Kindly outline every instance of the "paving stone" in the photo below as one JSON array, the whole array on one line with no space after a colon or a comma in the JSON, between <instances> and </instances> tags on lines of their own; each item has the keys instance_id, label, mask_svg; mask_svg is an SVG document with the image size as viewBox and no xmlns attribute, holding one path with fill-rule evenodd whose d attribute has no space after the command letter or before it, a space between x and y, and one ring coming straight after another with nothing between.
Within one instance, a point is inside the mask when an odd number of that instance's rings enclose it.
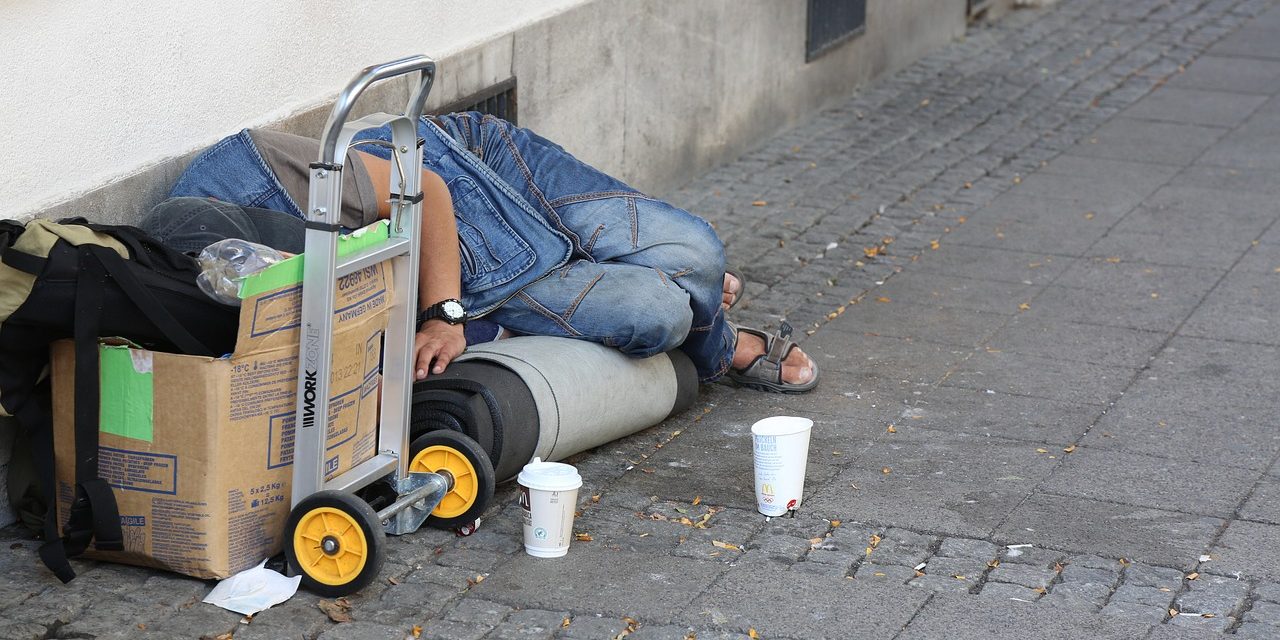
<instances>
[{"instance_id":1,"label":"paving stone","mask_svg":"<svg viewBox=\"0 0 1280 640\"><path fill-rule=\"evenodd\" d=\"M1224 616L1215 616L1209 617L1191 614L1180 614L1169 619L1169 624L1174 626L1221 632L1226 631L1234 622L1235 618Z\"/></svg>"},{"instance_id":2,"label":"paving stone","mask_svg":"<svg viewBox=\"0 0 1280 640\"><path fill-rule=\"evenodd\" d=\"M1007 545L1000 560L1002 564L1030 565L1039 568L1051 568L1064 559L1065 555L1060 551L1033 546L1025 546L1025 542L1020 544Z\"/></svg>"},{"instance_id":3,"label":"paving stone","mask_svg":"<svg viewBox=\"0 0 1280 640\"><path fill-rule=\"evenodd\" d=\"M1226 129L1196 125L1157 122L1127 118L1114 118L1068 152L1074 155L1125 160L1154 161L1170 164L1185 165L1196 159L1225 133Z\"/></svg>"},{"instance_id":4,"label":"paving stone","mask_svg":"<svg viewBox=\"0 0 1280 640\"><path fill-rule=\"evenodd\" d=\"M1275 626L1267 624L1255 622L1245 622L1236 629L1234 634L1236 638L1244 640L1269 640L1275 637L1276 630Z\"/></svg>"},{"instance_id":5,"label":"paving stone","mask_svg":"<svg viewBox=\"0 0 1280 640\"><path fill-rule=\"evenodd\" d=\"M1276 626L1280 626L1280 604L1263 601L1255 601L1243 617L1244 621L1261 623Z\"/></svg>"},{"instance_id":6,"label":"paving stone","mask_svg":"<svg viewBox=\"0 0 1280 640\"><path fill-rule=\"evenodd\" d=\"M958 593L969 593L977 582L966 577L960 578L951 575L927 574L912 579L908 584L914 587L937 591L942 591Z\"/></svg>"},{"instance_id":7,"label":"paving stone","mask_svg":"<svg viewBox=\"0 0 1280 640\"><path fill-rule=\"evenodd\" d=\"M1233 127L1243 123L1247 117L1267 100L1267 96L1257 96L1200 89L1188 89L1166 86L1155 91L1121 113L1124 117L1223 127Z\"/></svg>"},{"instance_id":8,"label":"paving stone","mask_svg":"<svg viewBox=\"0 0 1280 640\"><path fill-rule=\"evenodd\" d=\"M42 640L47 637L48 631L47 627L38 624L26 622L5 622L0 624L0 637L9 638L16 640Z\"/></svg>"},{"instance_id":9,"label":"paving stone","mask_svg":"<svg viewBox=\"0 0 1280 640\"><path fill-rule=\"evenodd\" d=\"M1255 585L1254 590L1255 597L1259 600L1280 604L1280 582L1267 582L1263 581Z\"/></svg>"},{"instance_id":10,"label":"paving stone","mask_svg":"<svg viewBox=\"0 0 1280 640\"><path fill-rule=\"evenodd\" d=\"M1236 579L1202 574L1198 579L1188 581L1189 590L1179 595L1176 601L1178 611L1205 614L1213 614L1222 618L1242 608L1249 591L1249 583Z\"/></svg>"},{"instance_id":11,"label":"paving stone","mask_svg":"<svg viewBox=\"0 0 1280 640\"><path fill-rule=\"evenodd\" d=\"M572 618L569 626L562 629L557 637L576 640L595 640L601 638L614 638L627 629L628 624L621 619L604 616L591 616L577 615Z\"/></svg>"},{"instance_id":12,"label":"paving stone","mask_svg":"<svg viewBox=\"0 0 1280 640\"><path fill-rule=\"evenodd\" d=\"M673 625L667 625L657 626L645 625L640 627L633 633L627 636L629 638L635 638L638 640L687 640L693 632L690 628Z\"/></svg>"},{"instance_id":13,"label":"paving stone","mask_svg":"<svg viewBox=\"0 0 1280 640\"><path fill-rule=\"evenodd\" d=\"M879 564L863 562L856 571L855 579L874 583L879 582L902 584L917 576L913 566L889 564Z\"/></svg>"},{"instance_id":14,"label":"paving stone","mask_svg":"<svg viewBox=\"0 0 1280 640\"><path fill-rule=\"evenodd\" d=\"M987 561L994 560L998 553L998 548L993 544L984 540L950 537L943 540L937 552L938 556L949 558L972 558Z\"/></svg>"},{"instance_id":15,"label":"paving stone","mask_svg":"<svg viewBox=\"0 0 1280 640\"><path fill-rule=\"evenodd\" d=\"M687 607L680 622L696 627L712 626L724 630L756 629L762 637L828 638L879 637L895 633L903 627L929 595L930 591L893 584L879 584L864 580L827 577L751 567L739 567L717 582ZM771 602L768 612L760 608L759 602ZM823 594L819 599L812 594Z\"/></svg>"},{"instance_id":16,"label":"paving stone","mask_svg":"<svg viewBox=\"0 0 1280 640\"><path fill-rule=\"evenodd\" d=\"M472 590L476 596L508 605L563 610L588 611L658 621L669 620L694 597L705 590L726 569L718 563L704 563L652 555L584 548L552 561L519 555ZM655 584L663 585L662 589L652 588ZM611 585L603 590L600 585Z\"/></svg>"},{"instance_id":17,"label":"paving stone","mask_svg":"<svg viewBox=\"0 0 1280 640\"><path fill-rule=\"evenodd\" d=\"M318 635L317 640L402 640L409 629L374 622L354 621L333 626Z\"/></svg>"},{"instance_id":18,"label":"paving stone","mask_svg":"<svg viewBox=\"0 0 1280 640\"><path fill-rule=\"evenodd\" d=\"M1112 592L1110 584L1090 582L1065 582L1054 585L1046 597L1046 601L1062 606L1066 606L1077 609L1084 609L1095 611L1105 603Z\"/></svg>"},{"instance_id":19,"label":"paving stone","mask_svg":"<svg viewBox=\"0 0 1280 640\"><path fill-rule=\"evenodd\" d=\"M953 578L960 576L971 585L976 584L979 579L986 571L988 567L986 560L969 558L948 558L935 556L927 560L927 567L921 570L928 574Z\"/></svg>"},{"instance_id":20,"label":"paving stone","mask_svg":"<svg viewBox=\"0 0 1280 640\"><path fill-rule=\"evenodd\" d=\"M988 574L988 581L1002 582L1017 584L1031 588L1046 588L1057 578L1057 572L1050 568L1008 563L1002 563Z\"/></svg>"},{"instance_id":21,"label":"paving stone","mask_svg":"<svg viewBox=\"0 0 1280 640\"><path fill-rule=\"evenodd\" d=\"M1120 367L1136 368L1143 366L1162 345L1168 336L1158 332L1066 322L1025 321L1017 318L996 332L987 342L989 348L1043 357Z\"/></svg>"},{"instance_id":22,"label":"paving stone","mask_svg":"<svg viewBox=\"0 0 1280 640\"><path fill-rule=\"evenodd\" d=\"M1216 559L1212 564L1212 570L1216 573L1230 575L1238 573L1242 576L1275 580L1280 579L1280 559L1269 551L1280 547L1280 525L1256 523L1237 520L1230 523L1225 532L1210 553Z\"/></svg>"},{"instance_id":23,"label":"paving stone","mask_svg":"<svg viewBox=\"0 0 1280 640\"><path fill-rule=\"evenodd\" d=\"M492 626L473 622L443 619L445 620L428 620L421 625L422 629L421 637L442 640L479 640L492 630Z\"/></svg>"},{"instance_id":24,"label":"paving stone","mask_svg":"<svg viewBox=\"0 0 1280 640\"><path fill-rule=\"evenodd\" d=\"M1119 578L1119 571L1108 568L1097 568L1085 566L1077 563L1074 558L1060 573L1063 583L1094 583L1108 585L1114 584Z\"/></svg>"},{"instance_id":25,"label":"paving stone","mask_svg":"<svg viewBox=\"0 0 1280 640\"><path fill-rule=\"evenodd\" d=\"M1241 60L1237 58L1206 55L1198 58L1182 73L1176 76L1167 85L1171 87L1182 87L1239 93L1270 95L1280 81L1280 61L1251 60L1246 64L1241 64Z\"/></svg>"},{"instance_id":26,"label":"paving stone","mask_svg":"<svg viewBox=\"0 0 1280 640\"><path fill-rule=\"evenodd\" d=\"M486 638L492 638L501 640L534 639L549 639L562 628L564 620L571 619L570 614L565 612L529 609L512 612L504 622L494 628Z\"/></svg>"},{"instance_id":27,"label":"paving stone","mask_svg":"<svg viewBox=\"0 0 1280 640\"><path fill-rule=\"evenodd\" d=\"M1210 417L1186 414L1166 408L1154 407L1150 410L1127 395L1102 417L1080 443L1090 448L1121 450L1175 460L1185 465L1206 464L1251 469L1265 469L1280 451L1280 436L1248 417L1223 413Z\"/></svg>"},{"instance_id":28,"label":"paving stone","mask_svg":"<svg viewBox=\"0 0 1280 640\"><path fill-rule=\"evenodd\" d=\"M1168 615L1166 609L1159 607L1113 600L1101 609L1102 616L1109 616L1147 624L1156 624L1162 621Z\"/></svg>"},{"instance_id":29,"label":"paving stone","mask_svg":"<svg viewBox=\"0 0 1280 640\"><path fill-rule=\"evenodd\" d=\"M1043 485L1046 492L1151 507L1168 507L1191 513L1224 517L1231 516L1242 498L1248 493L1260 475L1258 471L1221 468L1210 478L1205 478L1196 467L1188 465L1170 465L1166 459L1085 448L1080 448L1070 455L1059 471ZM1184 487L1173 503L1167 489L1171 486Z\"/></svg>"},{"instance_id":30,"label":"paving stone","mask_svg":"<svg viewBox=\"0 0 1280 640\"><path fill-rule=\"evenodd\" d=\"M1124 574L1124 584L1134 586L1164 588L1173 591L1179 590L1183 582L1184 572L1174 569L1137 563L1133 563L1126 566Z\"/></svg>"},{"instance_id":31,"label":"paving stone","mask_svg":"<svg viewBox=\"0 0 1280 640\"><path fill-rule=\"evenodd\" d=\"M1115 602L1124 602L1166 608L1175 596L1175 591L1162 587L1137 586L1126 584L1121 586L1111 595L1111 600Z\"/></svg>"},{"instance_id":32,"label":"paving stone","mask_svg":"<svg viewBox=\"0 0 1280 640\"><path fill-rule=\"evenodd\" d=\"M918 398L910 401L910 407L902 410L900 424L921 426L944 431L1048 443L1067 443L1076 441L1103 411L1100 405L1060 402L984 390L941 386L926 391Z\"/></svg>"},{"instance_id":33,"label":"paving stone","mask_svg":"<svg viewBox=\"0 0 1280 640\"><path fill-rule=\"evenodd\" d=\"M1277 309L1274 299L1278 287L1274 272L1268 274L1240 272L1229 274L1209 295L1202 306L1191 315L1182 331L1185 335L1219 339L1264 343L1273 345L1280 344L1280 332L1268 323L1268 318L1273 316Z\"/></svg>"},{"instance_id":34,"label":"paving stone","mask_svg":"<svg viewBox=\"0 0 1280 640\"><path fill-rule=\"evenodd\" d=\"M934 305L918 305L901 300L891 304L860 304L848 307L842 322L834 322L829 325L830 330L838 332L850 332L898 338L909 338L938 343L971 347L980 344L1006 320L1002 315Z\"/></svg>"},{"instance_id":35,"label":"paving stone","mask_svg":"<svg viewBox=\"0 0 1280 640\"><path fill-rule=\"evenodd\" d=\"M445 619L452 620L473 622L482 625L495 626L504 620L513 609L505 605L476 598L467 597L460 600L443 614Z\"/></svg>"},{"instance_id":36,"label":"paving stone","mask_svg":"<svg viewBox=\"0 0 1280 640\"><path fill-rule=\"evenodd\" d=\"M1009 583L997 582L986 582L978 595L989 598L1015 600L1026 602L1034 602L1041 598L1041 593L1031 588Z\"/></svg>"},{"instance_id":37,"label":"paving stone","mask_svg":"<svg viewBox=\"0 0 1280 640\"><path fill-rule=\"evenodd\" d=\"M1064 615L1056 608L1001 599L975 598L966 595L938 593L927 604L908 628L900 637L906 640L951 637L1003 639L1028 638L1141 638L1148 628L1146 623L1095 615Z\"/></svg>"},{"instance_id":38,"label":"paving stone","mask_svg":"<svg viewBox=\"0 0 1280 640\"><path fill-rule=\"evenodd\" d=\"M1012 512L1006 522L998 528L995 535L1000 540L1029 541L1074 552L1098 553L1140 561L1182 566L1190 570L1198 556L1214 536L1221 525L1221 520L1175 512L1080 499L1033 495Z\"/></svg>"},{"instance_id":39,"label":"paving stone","mask_svg":"<svg viewBox=\"0 0 1280 640\"><path fill-rule=\"evenodd\" d=\"M953 369L943 385L1047 398L1067 402L1101 404L1112 401L1134 376L1135 369L1082 363L999 351L981 351Z\"/></svg>"}]
</instances>

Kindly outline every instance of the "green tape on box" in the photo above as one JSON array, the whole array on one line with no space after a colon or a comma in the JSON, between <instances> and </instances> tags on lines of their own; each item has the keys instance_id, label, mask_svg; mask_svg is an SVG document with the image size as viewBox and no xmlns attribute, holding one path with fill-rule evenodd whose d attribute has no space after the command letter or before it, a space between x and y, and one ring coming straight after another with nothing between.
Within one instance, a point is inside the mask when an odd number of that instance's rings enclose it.
<instances>
[{"instance_id":1,"label":"green tape on box","mask_svg":"<svg viewBox=\"0 0 1280 640\"><path fill-rule=\"evenodd\" d=\"M153 376L151 368L151 353L122 346L104 346L100 347L100 373L101 387L100 410L100 431L124 437L153 442Z\"/></svg>"},{"instance_id":2,"label":"green tape on box","mask_svg":"<svg viewBox=\"0 0 1280 640\"><path fill-rule=\"evenodd\" d=\"M304 254L299 254L243 279L241 283L239 298L244 299L266 292L275 290L302 282L303 276ZM389 237L389 221L383 220L338 238L337 257L343 257L387 241Z\"/></svg>"}]
</instances>

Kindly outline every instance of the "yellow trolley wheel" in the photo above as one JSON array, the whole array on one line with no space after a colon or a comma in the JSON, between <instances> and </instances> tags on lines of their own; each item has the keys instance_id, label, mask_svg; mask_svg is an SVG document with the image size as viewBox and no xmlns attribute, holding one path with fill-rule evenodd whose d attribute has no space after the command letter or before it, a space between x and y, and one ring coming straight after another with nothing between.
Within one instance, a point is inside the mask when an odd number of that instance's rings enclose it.
<instances>
[{"instance_id":1,"label":"yellow trolley wheel","mask_svg":"<svg viewBox=\"0 0 1280 640\"><path fill-rule=\"evenodd\" d=\"M370 583L378 574L385 559L385 535L376 513L366 502L351 493L340 491L321 491L307 497L292 509L286 525L284 547L289 565L302 576L302 585L320 596L337 597L354 593Z\"/></svg>"},{"instance_id":2,"label":"yellow trolley wheel","mask_svg":"<svg viewBox=\"0 0 1280 640\"><path fill-rule=\"evenodd\" d=\"M461 433L448 430L436 430L424 434L415 439L410 448L409 472L435 472L452 479L453 485L425 522L434 528L449 529L472 523L484 510L494 496L496 474L488 455L476 441Z\"/></svg>"}]
</instances>

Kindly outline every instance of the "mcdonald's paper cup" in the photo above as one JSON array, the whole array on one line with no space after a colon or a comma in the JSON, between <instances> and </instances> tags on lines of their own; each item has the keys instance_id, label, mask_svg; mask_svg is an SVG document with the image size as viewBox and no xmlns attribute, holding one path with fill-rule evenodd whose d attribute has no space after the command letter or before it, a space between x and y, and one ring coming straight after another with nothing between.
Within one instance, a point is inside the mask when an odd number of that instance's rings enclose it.
<instances>
[{"instance_id":1,"label":"mcdonald's paper cup","mask_svg":"<svg viewBox=\"0 0 1280 640\"><path fill-rule=\"evenodd\" d=\"M526 552L535 557L552 558L566 555L570 544L578 491L582 484L581 476L572 465L553 462L544 462L535 457L516 477L521 487L520 502L523 512L523 536Z\"/></svg>"},{"instance_id":2,"label":"mcdonald's paper cup","mask_svg":"<svg viewBox=\"0 0 1280 640\"><path fill-rule=\"evenodd\" d=\"M759 512L767 516L779 516L799 507L802 501L812 420L799 417L777 416L760 420L752 426L756 497Z\"/></svg>"}]
</instances>

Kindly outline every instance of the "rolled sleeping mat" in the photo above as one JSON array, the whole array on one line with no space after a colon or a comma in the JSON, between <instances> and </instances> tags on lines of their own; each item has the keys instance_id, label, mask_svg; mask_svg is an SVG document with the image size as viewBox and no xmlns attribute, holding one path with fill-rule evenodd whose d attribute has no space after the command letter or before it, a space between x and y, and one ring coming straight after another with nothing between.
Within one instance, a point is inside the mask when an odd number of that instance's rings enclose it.
<instances>
[{"instance_id":1,"label":"rolled sleeping mat","mask_svg":"<svg viewBox=\"0 0 1280 640\"><path fill-rule=\"evenodd\" d=\"M460 432L477 441L486 452L495 470L496 480L501 481L514 477L533 455L536 440L538 413L532 394L518 375L503 366L483 361L461 362L455 361L444 372L415 383L412 394L410 428L412 439L426 432L442 429Z\"/></svg>"},{"instance_id":2,"label":"rolled sleeping mat","mask_svg":"<svg viewBox=\"0 0 1280 640\"><path fill-rule=\"evenodd\" d=\"M692 362L679 350L641 359L627 356L615 349L587 341L541 336L525 336L472 346L456 361L460 364L483 362L501 366L517 375L532 396L537 415L536 422L503 420L504 440L518 439L521 443L518 461L502 460L502 466L511 474L497 473L498 479L508 479L535 456L547 461L555 461L638 432L692 406L697 396L697 372ZM523 453L530 440L534 442L532 455Z\"/></svg>"},{"instance_id":3,"label":"rolled sleeping mat","mask_svg":"<svg viewBox=\"0 0 1280 640\"><path fill-rule=\"evenodd\" d=\"M527 336L473 346L444 372L414 384L411 418L412 436L438 429L458 431L472 437L487 451L499 482L513 478L535 455L545 460L558 460L650 427L691 406L697 398L697 374L693 363L678 350L644 359L631 358L602 345L571 339Z\"/></svg>"}]
</instances>

